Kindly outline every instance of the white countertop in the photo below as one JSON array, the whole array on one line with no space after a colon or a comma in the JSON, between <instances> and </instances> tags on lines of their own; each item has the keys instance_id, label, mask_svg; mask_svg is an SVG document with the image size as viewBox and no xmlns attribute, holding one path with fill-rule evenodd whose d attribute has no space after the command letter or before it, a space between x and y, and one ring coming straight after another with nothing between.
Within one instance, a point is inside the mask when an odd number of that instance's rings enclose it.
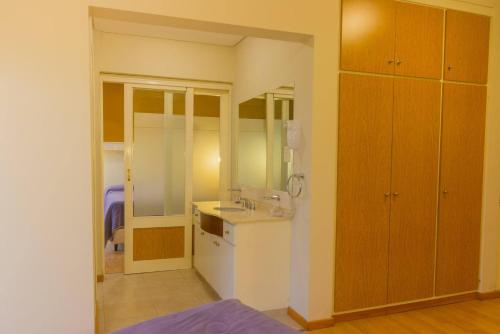
<instances>
[{"instance_id":1,"label":"white countertop","mask_svg":"<svg viewBox=\"0 0 500 334\"><path fill-rule=\"evenodd\" d=\"M242 208L242 204L237 204L231 201L210 201L206 202L193 202L199 211L205 214L218 217L232 224L248 223L262 221L283 221L291 219L288 215L280 216L274 216L270 214L270 207L257 204L257 208L254 210L245 209L245 211L240 211L232 212L215 210L214 207L235 207Z\"/></svg>"}]
</instances>

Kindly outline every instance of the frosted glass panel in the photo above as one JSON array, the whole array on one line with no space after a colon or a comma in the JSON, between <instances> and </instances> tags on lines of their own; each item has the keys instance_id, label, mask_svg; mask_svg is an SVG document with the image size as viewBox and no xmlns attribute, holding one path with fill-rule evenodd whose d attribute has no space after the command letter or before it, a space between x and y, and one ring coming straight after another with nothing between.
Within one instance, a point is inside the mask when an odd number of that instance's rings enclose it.
<instances>
[{"instance_id":1,"label":"frosted glass panel","mask_svg":"<svg viewBox=\"0 0 500 334\"><path fill-rule=\"evenodd\" d=\"M133 210L134 216L163 216L184 214L185 210L185 105L184 94L167 93L161 90L134 89L133 100L134 121L133 128L133 149L132 170L133 180Z\"/></svg>"},{"instance_id":2,"label":"frosted glass panel","mask_svg":"<svg viewBox=\"0 0 500 334\"><path fill-rule=\"evenodd\" d=\"M193 201L214 201L219 199L220 149L220 99L218 96L194 95L193 146Z\"/></svg>"}]
</instances>

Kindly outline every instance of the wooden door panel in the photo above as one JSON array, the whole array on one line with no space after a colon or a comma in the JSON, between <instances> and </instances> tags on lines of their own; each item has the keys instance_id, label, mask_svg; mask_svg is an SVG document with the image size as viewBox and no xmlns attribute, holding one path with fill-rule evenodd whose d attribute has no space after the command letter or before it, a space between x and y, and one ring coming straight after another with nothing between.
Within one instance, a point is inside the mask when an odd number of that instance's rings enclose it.
<instances>
[{"instance_id":1,"label":"wooden door panel","mask_svg":"<svg viewBox=\"0 0 500 334\"><path fill-rule=\"evenodd\" d=\"M388 302L393 303L430 297L434 294L434 278L438 188L439 137L441 97L441 84L436 81L409 79L395 79L394 88L393 150L392 159L392 197L389 258Z\"/></svg>"},{"instance_id":2,"label":"wooden door panel","mask_svg":"<svg viewBox=\"0 0 500 334\"><path fill-rule=\"evenodd\" d=\"M480 83L487 83L488 65L489 41L490 18L485 16L451 10L448 10L446 16L445 58L444 79L452 81L458 81Z\"/></svg>"},{"instance_id":3,"label":"wooden door panel","mask_svg":"<svg viewBox=\"0 0 500 334\"><path fill-rule=\"evenodd\" d=\"M165 227L143 228L137 228L133 229L134 242L133 247L133 257L134 261L153 260L159 259L182 258L184 255L184 237L185 229L182 225L177 227Z\"/></svg>"},{"instance_id":4,"label":"wooden door panel","mask_svg":"<svg viewBox=\"0 0 500 334\"><path fill-rule=\"evenodd\" d=\"M335 312L386 304L387 299L387 275L390 199L384 195L390 191L390 169L392 132L393 78L341 74L340 79L339 151L338 160L338 198L336 241Z\"/></svg>"},{"instance_id":5,"label":"wooden door panel","mask_svg":"<svg viewBox=\"0 0 500 334\"><path fill-rule=\"evenodd\" d=\"M396 23L395 60L396 62L395 73L400 75L440 79L442 71L443 37L443 28L444 12L442 9L400 2L396 2Z\"/></svg>"},{"instance_id":6,"label":"wooden door panel","mask_svg":"<svg viewBox=\"0 0 500 334\"><path fill-rule=\"evenodd\" d=\"M104 82L102 85L103 117L103 142L124 142L124 87L123 83L114 83Z\"/></svg>"},{"instance_id":7,"label":"wooden door panel","mask_svg":"<svg viewBox=\"0 0 500 334\"><path fill-rule=\"evenodd\" d=\"M477 290L478 286L482 189L484 149L484 131L486 100L486 86L480 86L453 84L445 84L443 94L442 146L439 214L436 277L436 295L442 295Z\"/></svg>"},{"instance_id":8,"label":"wooden door panel","mask_svg":"<svg viewBox=\"0 0 500 334\"><path fill-rule=\"evenodd\" d=\"M341 69L345 70L377 73L394 74L394 69L395 13L395 3L390 0L344 0L342 3L342 26Z\"/></svg>"}]
</instances>

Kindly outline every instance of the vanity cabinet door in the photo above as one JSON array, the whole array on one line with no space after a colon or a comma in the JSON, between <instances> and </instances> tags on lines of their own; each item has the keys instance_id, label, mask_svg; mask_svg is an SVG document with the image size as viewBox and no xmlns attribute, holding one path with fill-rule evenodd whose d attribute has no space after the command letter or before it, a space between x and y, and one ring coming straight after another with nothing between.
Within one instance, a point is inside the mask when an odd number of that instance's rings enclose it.
<instances>
[{"instance_id":1,"label":"vanity cabinet door","mask_svg":"<svg viewBox=\"0 0 500 334\"><path fill-rule=\"evenodd\" d=\"M396 2L396 18L395 61L395 74L414 77L433 78L440 79L442 71L443 37L443 28L444 12L442 9L400 2Z\"/></svg>"},{"instance_id":2,"label":"vanity cabinet door","mask_svg":"<svg viewBox=\"0 0 500 334\"><path fill-rule=\"evenodd\" d=\"M341 70L366 72L390 74L394 73L395 12L395 2L391 0L344 0L342 3Z\"/></svg>"},{"instance_id":3,"label":"vanity cabinet door","mask_svg":"<svg viewBox=\"0 0 500 334\"><path fill-rule=\"evenodd\" d=\"M199 273L208 281L210 273L209 254L209 250L208 246L209 240L209 234L202 230L198 224L195 224L195 266Z\"/></svg>"},{"instance_id":4,"label":"vanity cabinet door","mask_svg":"<svg viewBox=\"0 0 500 334\"><path fill-rule=\"evenodd\" d=\"M229 243L233 245L235 245L235 226L231 224L228 222L224 221L223 226L223 238Z\"/></svg>"},{"instance_id":5,"label":"vanity cabinet door","mask_svg":"<svg viewBox=\"0 0 500 334\"><path fill-rule=\"evenodd\" d=\"M335 312L371 307L384 304L387 300L388 253L389 239L389 220L391 200L390 194L393 93L393 78L383 77L344 74L340 75L340 96L337 211L335 279Z\"/></svg>"},{"instance_id":6,"label":"vanity cabinet door","mask_svg":"<svg viewBox=\"0 0 500 334\"><path fill-rule=\"evenodd\" d=\"M220 238L214 238L211 243L211 251L214 257L213 270L213 287L217 292L221 298L226 299L234 297L234 247L224 240Z\"/></svg>"},{"instance_id":7,"label":"vanity cabinet door","mask_svg":"<svg viewBox=\"0 0 500 334\"><path fill-rule=\"evenodd\" d=\"M444 74L445 80L479 83L487 83L490 19L491 18L484 16L452 10L448 10L446 16L445 58L445 67Z\"/></svg>"}]
</instances>

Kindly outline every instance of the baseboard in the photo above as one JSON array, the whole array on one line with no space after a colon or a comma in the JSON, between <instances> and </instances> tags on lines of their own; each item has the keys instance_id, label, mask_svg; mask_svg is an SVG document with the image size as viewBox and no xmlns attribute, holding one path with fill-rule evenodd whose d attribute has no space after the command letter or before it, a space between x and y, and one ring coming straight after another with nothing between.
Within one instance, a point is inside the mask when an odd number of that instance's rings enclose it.
<instances>
[{"instance_id":1,"label":"baseboard","mask_svg":"<svg viewBox=\"0 0 500 334\"><path fill-rule=\"evenodd\" d=\"M288 307L287 312L288 315L306 330L310 331L311 330L316 330L331 327L335 324L333 318L324 319L318 320L308 321L291 307Z\"/></svg>"},{"instance_id":2,"label":"baseboard","mask_svg":"<svg viewBox=\"0 0 500 334\"><path fill-rule=\"evenodd\" d=\"M394 305L383 306L371 309L358 311L353 311L335 314L330 318L318 320L308 321L301 315L292 308L288 306L287 314L306 330L314 330L326 328L334 326L336 323L366 318L386 315L433 307L474 300L482 300L500 298L500 291L493 291L495 292L482 293L472 292L456 295L440 297L431 299Z\"/></svg>"},{"instance_id":3,"label":"baseboard","mask_svg":"<svg viewBox=\"0 0 500 334\"><path fill-rule=\"evenodd\" d=\"M500 290L494 290L496 291L486 292L478 292L478 299L480 300L484 300L495 299L500 298Z\"/></svg>"},{"instance_id":4,"label":"baseboard","mask_svg":"<svg viewBox=\"0 0 500 334\"><path fill-rule=\"evenodd\" d=\"M103 282L104 280L104 275L97 275L96 277L96 281L99 282Z\"/></svg>"},{"instance_id":5,"label":"baseboard","mask_svg":"<svg viewBox=\"0 0 500 334\"><path fill-rule=\"evenodd\" d=\"M462 302L478 299L478 294L475 292L469 292L464 294L440 297L431 299L406 303L405 304L389 305L367 310L355 311L335 314L333 315L334 323L372 317L392 314L427 308Z\"/></svg>"}]
</instances>

